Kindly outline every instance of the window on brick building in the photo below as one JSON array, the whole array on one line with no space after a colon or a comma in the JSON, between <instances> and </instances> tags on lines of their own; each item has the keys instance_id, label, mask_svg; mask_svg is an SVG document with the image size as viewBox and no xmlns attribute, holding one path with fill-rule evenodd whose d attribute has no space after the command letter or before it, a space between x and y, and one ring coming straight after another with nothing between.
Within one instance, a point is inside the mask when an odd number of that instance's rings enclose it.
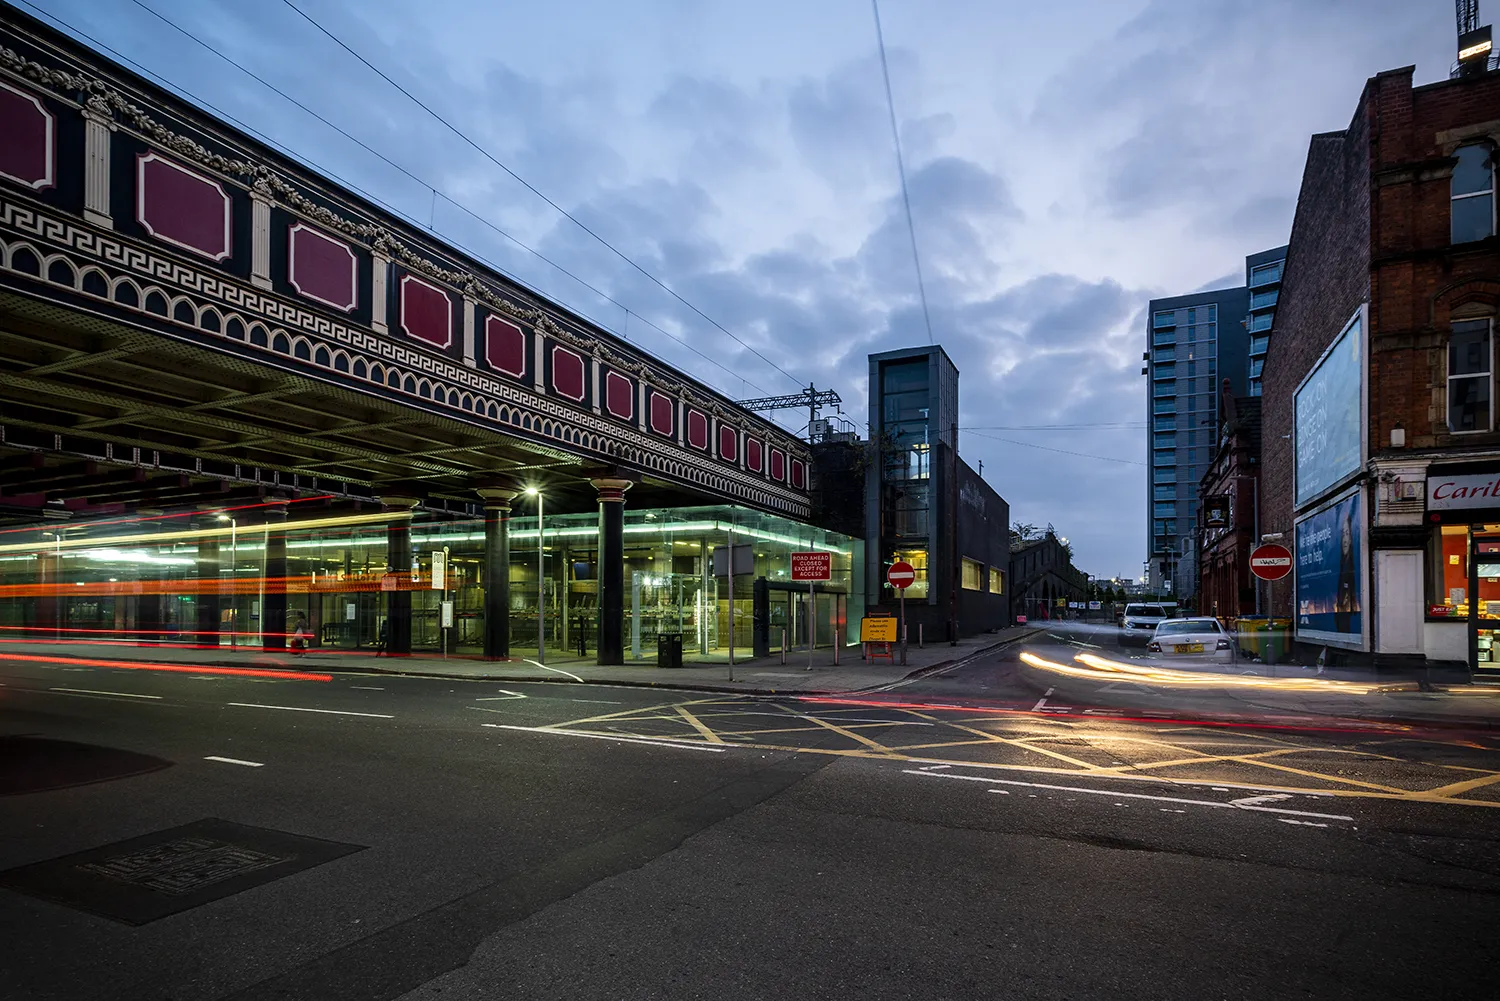
<instances>
[{"instance_id":1,"label":"window on brick building","mask_svg":"<svg viewBox=\"0 0 1500 1001\"><path fill-rule=\"evenodd\" d=\"M1453 322L1449 346L1448 385L1448 424L1450 431L1458 433L1490 430L1493 424L1491 382L1492 363L1491 319Z\"/></svg>"},{"instance_id":2,"label":"window on brick building","mask_svg":"<svg viewBox=\"0 0 1500 1001\"><path fill-rule=\"evenodd\" d=\"M1486 142L1459 146L1455 153L1456 161L1451 180L1451 239L1454 244L1476 241L1495 234L1494 161L1494 147Z\"/></svg>"}]
</instances>

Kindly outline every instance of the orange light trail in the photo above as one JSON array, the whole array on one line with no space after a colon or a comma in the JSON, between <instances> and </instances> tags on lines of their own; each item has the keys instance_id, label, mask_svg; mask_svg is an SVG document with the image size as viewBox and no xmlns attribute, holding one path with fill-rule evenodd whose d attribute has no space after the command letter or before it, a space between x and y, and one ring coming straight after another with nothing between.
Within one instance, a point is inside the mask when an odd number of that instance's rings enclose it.
<instances>
[{"instance_id":1,"label":"orange light trail","mask_svg":"<svg viewBox=\"0 0 1500 1001\"><path fill-rule=\"evenodd\" d=\"M249 668L216 667L207 665L180 665L144 662L49 656L0 652L0 660L26 662L184 673L258 677L325 682L332 682L332 675L297 671Z\"/></svg>"}]
</instances>

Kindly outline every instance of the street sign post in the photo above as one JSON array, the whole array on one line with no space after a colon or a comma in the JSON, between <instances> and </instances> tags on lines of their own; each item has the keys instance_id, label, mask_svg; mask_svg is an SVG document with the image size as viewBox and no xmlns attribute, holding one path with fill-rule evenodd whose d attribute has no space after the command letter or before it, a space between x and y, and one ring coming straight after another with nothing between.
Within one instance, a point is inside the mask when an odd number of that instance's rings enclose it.
<instances>
[{"instance_id":1,"label":"street sign post","mask_svg":"<svg viewBox=\"0 0 1500 1001\"><path fill-rule=\"evenodd\" d=\"M1253 550L1250 557L1250 569L1256 577L1269 581L1280 580L1292 571L1292 554L1286 547L1276 544L1264 544Z\"/></svg>"},{"instance_id":2,"label":"street sign post","mask_svg":"<svg viewBox=\"0 0 1500 1001\"><path fill-rule=\"evenodd\" d=\"M807 581L809 588L809 601L807 617L808 652L808 665L806 669L811 672L815 642L816 605L814 589L815 581L831 581L831 564L832 554L827 552L792 552L790 556L791 580L795 582Z\"/></svg>"},{"instance_id":3,"label":"street sign post","mask_svg":"<svg viewBox=\"0 0 1500 1001\"><path fill-rule=\"evenodd\" d=\"M895 561L888 570L887 579L891 586L897 589L900 596L900 634L901 662L904 667L907 663L907 637L905 613L905 590L915 581L915 571L912 565L905 561Z\"/></svg>"}]
</instances>

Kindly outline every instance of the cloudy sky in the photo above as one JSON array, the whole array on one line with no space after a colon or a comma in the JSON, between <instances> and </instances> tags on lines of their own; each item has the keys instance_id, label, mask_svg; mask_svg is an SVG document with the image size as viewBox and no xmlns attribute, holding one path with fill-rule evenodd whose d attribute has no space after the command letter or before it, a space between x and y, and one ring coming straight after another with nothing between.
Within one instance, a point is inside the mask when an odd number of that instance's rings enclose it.
<instances>
[{"instance_id":1,"label":"cloudy sky","mask_svg":"<svg viewBox=\"0 0 1500 1001\"><path fill-rule=\"evenodd\" d=\"M37 7L178 89L737 398L789 392L810 381L839 391L850 419L866 425L865 355L930 342L917 289L869 0L552 0L542 3L442 0L294 0L297 5L515 174L510 176L280 0L37 0ZM1418 84L1444 78L1456 45L1449 0L1027 0L882 0L881 11L932 333L960 367L961 451L1010 502L1014 519L1054 526L1073 541L1080 567L1097 575L1140 575L1145 548L1144 311L1148 298L1243 282L1243 255L1286 242L1309 134L1346 127L1367 76L1413 63ZM775 365L756 357L553 208L528 184ZM168 25L181 26L394 163L385 162Z\"/></svg>"}]
</instances>

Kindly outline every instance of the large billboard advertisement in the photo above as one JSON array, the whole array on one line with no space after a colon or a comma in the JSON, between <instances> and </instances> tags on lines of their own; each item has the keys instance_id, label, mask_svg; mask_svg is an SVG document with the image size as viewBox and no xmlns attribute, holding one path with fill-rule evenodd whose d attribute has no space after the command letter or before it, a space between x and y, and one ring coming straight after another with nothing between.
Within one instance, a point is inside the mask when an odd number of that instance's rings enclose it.
<instances>
[{"instance_id":1,"label":"large billboard advertisement","mask_svg":"<svg viewBox=\"0 0 1500 1001\"><path fill-rule=\"evenodd\" d=\"M1310 503L1361 467L1363 415L1362 398L1363 357L1362 310L1356 313L1297 391L1295 397L1295 501L1298 508Z\"/></svg>"},{"instance_id":2,"label":"large billboard advertisement","mask_svg":"<svg viewBox=\"0 0 1500 1001\"><path fill-rule=\"evenodd\" d=\"M1298 522L1295 529L1295 588L1297 609L1296 634L1299 641L1364 649L1366 590L1363 547L1363 497L1361 489L1355 491Z\"/></svg>"}]
</instances>

